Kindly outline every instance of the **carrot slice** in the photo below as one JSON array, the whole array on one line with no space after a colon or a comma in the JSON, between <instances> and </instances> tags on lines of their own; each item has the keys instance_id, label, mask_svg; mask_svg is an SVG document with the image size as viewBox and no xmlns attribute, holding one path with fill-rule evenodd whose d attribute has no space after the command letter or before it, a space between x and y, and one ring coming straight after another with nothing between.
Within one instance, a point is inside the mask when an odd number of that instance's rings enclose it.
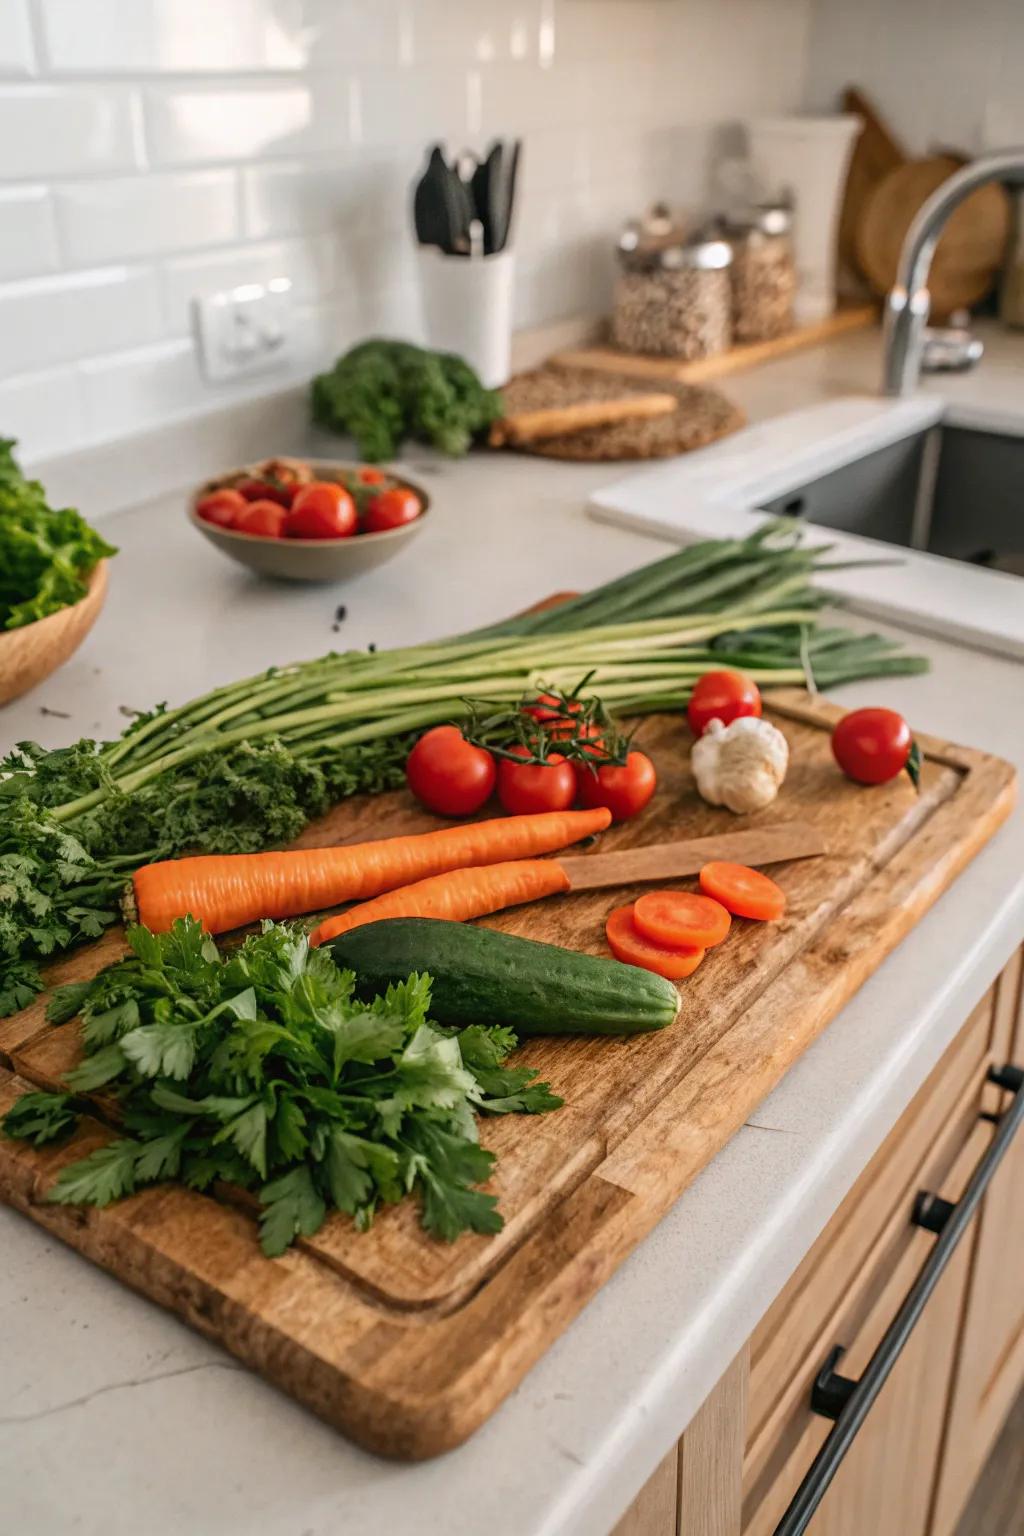
<instances>
[{"instance_id":1,"label":"carrot slice","mask_svg":"<svg viewBox=\"0 0 1024 1536\"><path fill-rule=\"evenodd\" d=\"M606 922L606 938L613 955L620 961L646 969L674 981L682 979L692 974L703 960L705 951L699 948L668 948L653 944L639 932L634 922L632 905L626 905L613 910Z\"/></svg>"},{"instance_id":2,"label":"carrot slice","mask_svg":"<svg viewBox=\"0 0 1024 1536\"><path fill-rule=\"evenodd\" d=\"M463 921L571 889L569 877L557 860L541 859L515 861L453 871L420 881L361 904L340 915L326 919L310 935L310 944L317 946L355 927L385 919L404 917L421 917Z\"/></svg>"},{"instance_id":3,"label":"carrot slice","mask_svg":"<svg viewBox=\"0 0 1024 1536\"><path fill-rule=\"evenodd\" d=\"M656 891L641 896L634 904L633 913L636 926L641 934L655 944L670 948L708 948L721 942L728 934L731 918L723 905L707 896L688 892Z\"/></svg>"},{"instance_id":4,"label":"carrot slice","mask_svg":"<svg viewBox=\"0 0 1024 1536\"><path fill-rule=\"evenodd\" d=\"M785 912L786 898L781 888L766 875L741 864L724 861L713 861L702 867L699 877L701 888L707 895L720 903L735 915L751 919L768 921L780 919Z\"/></svg>"},{"instance_id":5,"label":"carrot slice","mask_svg":"<svg viewBox=\"0 0 1024 1536\"><path fill-rule=\"evenodd\" d=\"M253 854L196 856L158 862L139 869L132 878L138 920L157 933L169 930L174 920L191 913L210 933L221 933L265 917L280 920L351 901L361 901L447 871L526 859L558 850L606 828L612 818L608 809L550 812L495 819L352 845Z\"/></svg>"}]
</instances>

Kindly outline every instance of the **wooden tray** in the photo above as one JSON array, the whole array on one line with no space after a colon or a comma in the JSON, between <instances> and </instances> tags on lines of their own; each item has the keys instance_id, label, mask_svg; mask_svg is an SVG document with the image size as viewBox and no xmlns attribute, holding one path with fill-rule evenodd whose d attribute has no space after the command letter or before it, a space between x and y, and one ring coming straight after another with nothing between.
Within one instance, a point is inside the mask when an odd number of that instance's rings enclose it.
<instances>
[{"instance_id":1,"label":"wooden tray","mask_svg":"<svg viewBox=\"0 0 1024 1536\"><path fill-rule=\"evenodd\" d=\"M668 357L631 353L609 346L591 346L560 351L549 358L547 366L593 370L652 382L699 384L775 360L792 352L818 345L846 332L866 328L878 322L878 310L875 304L839 305L833 314L818 322L800 327L772 340L733 346L726 351L710 357L689 361Z\"/></svg>"},{"instance_id":2,"label":"wooden tray","mask_svg":"<svg viewBox=\"0 0 1024 1536\"><path fill-rule=\"evenodd\" d=\"M101 1114L66 1145L40 1152L15 1141L0 1142L0 1196L123 1280L181 1316L364 1446L389 1456L421 1459L457 1445L485 1420L874 969L943 891L1008 814L1014 795L1014 769L995 758L926 738L921 794L905 779L868 791L844 781L831 760L828 730L841 712L796 693L779 694L769 710L791 741L791 771L778 801L746 825L807 818L825 829L828 855L779 868L790 906L783 923L741 924L684 986L684 1012L668 1031L626 1039L550 1038L527 1042L522 1053L566 1098L566 1108L542 1118L512 1116L483 1123L482 1140L500 1156L494 1182L507 1225L497 1238L465 1236L449 1247L426 1237L411 1202L386 1210L366 1236L336 1213L317 1235L275 1261L261 1257L251 1211L173 1186L154 1187L99 1212L42 1203L58 1169L110 1137ZM604 850L737 828L736 819L699 801L688 770L688 732L680 717L660 716L643 721L637 739L657 760L661 790L646 815L605 835ZM75 1025L47 1027L42 999L0 1026L0 1113L30 1085L53 1086L79 1055ZM632 891L559 897L494 918L491 926L600 953L606 912ZM305 845L354 840L433 824L404 794L344 803L303 835ZM120 939L111 934L52 968L52 982L90 975L118 954Z\"/></svg>"}]
</instances>

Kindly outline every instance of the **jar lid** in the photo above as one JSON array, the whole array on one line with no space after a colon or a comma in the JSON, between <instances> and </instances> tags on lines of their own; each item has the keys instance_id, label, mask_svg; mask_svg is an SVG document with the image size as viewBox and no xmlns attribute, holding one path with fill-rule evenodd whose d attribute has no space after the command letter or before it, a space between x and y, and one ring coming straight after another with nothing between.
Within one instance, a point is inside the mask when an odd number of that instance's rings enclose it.
<instances>
[{"instance_id":1,"label":"jar lid","mask_svg":"<svg viewBox=\"0 0 1024 1536\"><path fill-rule=\"evenodd\" d=\"M713 238L700 238L655 248L630 248L620 244L619 254L623 267L635 271L668 270L715 270L727 268L733 262L733 249L726 240Z\"/></svg>"},{"instance_id":2,"label":"jar lid","mask_svg":"<svg viewBox=\"0 0 1024 1536\"><path fill-rule=\"evenodd\" d=\"M724 229L733 236L757 232L770 236L780 236L791 232L793 221L793 210L789 204L779 201L760 204L738 212L732 212L721 221Z\"/></svg>"}]
</instances>

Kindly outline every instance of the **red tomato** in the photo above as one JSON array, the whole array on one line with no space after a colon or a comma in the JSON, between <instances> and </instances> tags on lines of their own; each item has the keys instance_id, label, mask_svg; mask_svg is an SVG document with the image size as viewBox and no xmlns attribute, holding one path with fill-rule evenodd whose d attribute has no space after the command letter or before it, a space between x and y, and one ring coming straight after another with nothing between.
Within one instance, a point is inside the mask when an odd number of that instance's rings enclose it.
<instances>
[{"instance_id":1,"label":"red tomato","mask_svg":"<svg viewBox=\"0 0 1024 1536\"><path fill-rule=\"evenodd\" d=\"M268 479L248 478L238 483L236 489L246 501L252 502L269 500L285 508L290 507L296 488L291 485L284 485Z\"/></svg>"},{"instance_id":2,"label":"red tomato","mask_svg":"<svg viewBox=\"0 0 1024 1536\"><path fill-rule=\"evenodd\" d=\"M357 517L354 500L347 490L334 482L313 482L299 489L292 504L287 526L288 537L307 539L331 539L351 536L357 529Z\"/></svg>"},{"instance_id":3,"label":"red tomato","mask_svg":"<svg viewBox=\"0 0 1024 1536\"><path fill-rule=\"evenodd\" d=\"M656 771L650 759L642 752L630 751L624 765L607 764L594 771L586 766L579 767L576 775L581 802L588 808L606 807L611 813L614 821L624 821L639 813L649 802L656 788Z\"/></svg>"},{"instance_id":4,"label":"red tomato","mask_svg":"<svg viewBox=\"0 0 1024 1536\"><path fill-rule=\"evenodd\" d=\"M413 747L406 764L406 776L410 790L428 809L445 816L469 816L484 804L493 791L496 774L494 759L486 750L468 743L456 726L438 726L425 733Z\"/></svg>"},{"instance_id":5,"label":"red tomato","mask_svg":"<svg viewBox=\"0 0 1024 1536\"><path fill-rule=\"evenodd\" d=\"M248 504L243 496L236 489L224 488L212 492L201 498L196 504L196 512L199 517L212 524L223 527L232 527L237 516Z\"/></svg>"},{"instance_id":6,"label":"red tomato","mask_svg":"<svg viewBox=\"0 0 1024 1536\"><path fill-rule=\"evenodd\" d=\"M523 712L546 726L553 722L565 721L565 717L579 713L583 709L582 701L574 699L564 700L552 693L541 693L533 702L523 706Z\"/></svg>"},{"instance_id":7,"label":"red tomato","mask_svg":"<svg viewBox=\"0 0 1024 1536\"><path fill-rule=\"evenodd\" d=\"M497 771L498 797L505 810L514 815L564 810L570 808L576 796L576 781L572 765L561 754L550 754L544 764L516 762L511 758L499 760ZM517 757L530 756L530 749L523 745L510 749Z\"/></svg>"},{"instance_id":8,"label":"red tomato","mask_svg":"<svg viewBox=\"0 0 1024 1536\"><path fill-rule=\"evenodd\" d=\"M718 718L725 726L740 717L760 717L762 713L762 700L756 684L738 672L724 670L707 672L696 683L687 708L688 723L697 737L704 733L711 719Z\"/></svg>"},{"instance_id":9,"label":"red tomato","mask_svg":"<svg viewBox=\"0 0 1024 1536\"><path fill-rule=\"evenodd\" d=\"M284 508L277 503L269 500L262 500L247 503L237 515L232 525L233 531L276 538L284 536L288 515Z\"/></svg>"},{"instance_id":10,"label":"red tomato","mask_svg":"<svg viewBox=\"0 0 1024 1536\"><path fill-rule=\"evenodd\" d=\"M402 526L413 521L420 515L422 508L418 496L410 490L400 487L394 487L378 493L369 503L365 523L365 532L379 532Z\"/></svg>"},{"instance_id":11,"label":"red tomato","mask_svg":"<svg viewBox=\"0 0 1024 1536\"><path fill-rule=\"evenodd\" d=\"M862 784L880 784L892 780L909 764L914 745L910 729L901 715L886 708L865 708L848 713L836 726L832 735L832 750L838 765L848 777Z\"/></svg>"},{"instance_id":12,"label":"red tomato","mask_svg":"<svg viewBox=\"0 0 1024 1536\"><path fill-rule=\"evenodd\" d=\"M360 484L369 486L383 484L387 478L384 472L372 466L361 466L356 473L356 478Z\"/></svg>"}]
</instances>

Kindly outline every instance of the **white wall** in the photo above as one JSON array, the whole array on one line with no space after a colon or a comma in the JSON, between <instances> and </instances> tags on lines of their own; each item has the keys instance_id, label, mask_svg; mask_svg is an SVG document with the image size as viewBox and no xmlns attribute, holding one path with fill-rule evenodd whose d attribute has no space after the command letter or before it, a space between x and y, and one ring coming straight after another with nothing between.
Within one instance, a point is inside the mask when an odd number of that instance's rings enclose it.
<instances>
[{"instance_id":1,"label":"white wall","mask_svg":"<svg viewBox=\"0 0 1024 1536\"><path fill-rule=\"evenodd\" d=\"M604 306L610 275L609 245L620 219L664 192L700 201L714 128L748 111L792 109L801 100L811 0L0 0L0 432L18 435L29 457L115 436L280 383L271 376L226 388L201 381L189 333L189 301L194 294L285 273L292 278L299 305L300 374L360 336L381 330L416 335L419 323L407 209L410 183L427 140L445 134L456 149L497 133L525 135L517 321L526 326Z\"/></svg>"},{"instance_id":2,"label":"white wall","mask_svg":"<svg viewBox=\"0 0 1024 1536\"><path fill-rule=\"evenodd\" d=\"M833 107L845 85L855 84L865 90L912 154L921 154L936 146L957 148L967 153L1024 142L1024 0L815 0L808 68L808 105L820 109Z\"/></svg>"}]
</instances>

